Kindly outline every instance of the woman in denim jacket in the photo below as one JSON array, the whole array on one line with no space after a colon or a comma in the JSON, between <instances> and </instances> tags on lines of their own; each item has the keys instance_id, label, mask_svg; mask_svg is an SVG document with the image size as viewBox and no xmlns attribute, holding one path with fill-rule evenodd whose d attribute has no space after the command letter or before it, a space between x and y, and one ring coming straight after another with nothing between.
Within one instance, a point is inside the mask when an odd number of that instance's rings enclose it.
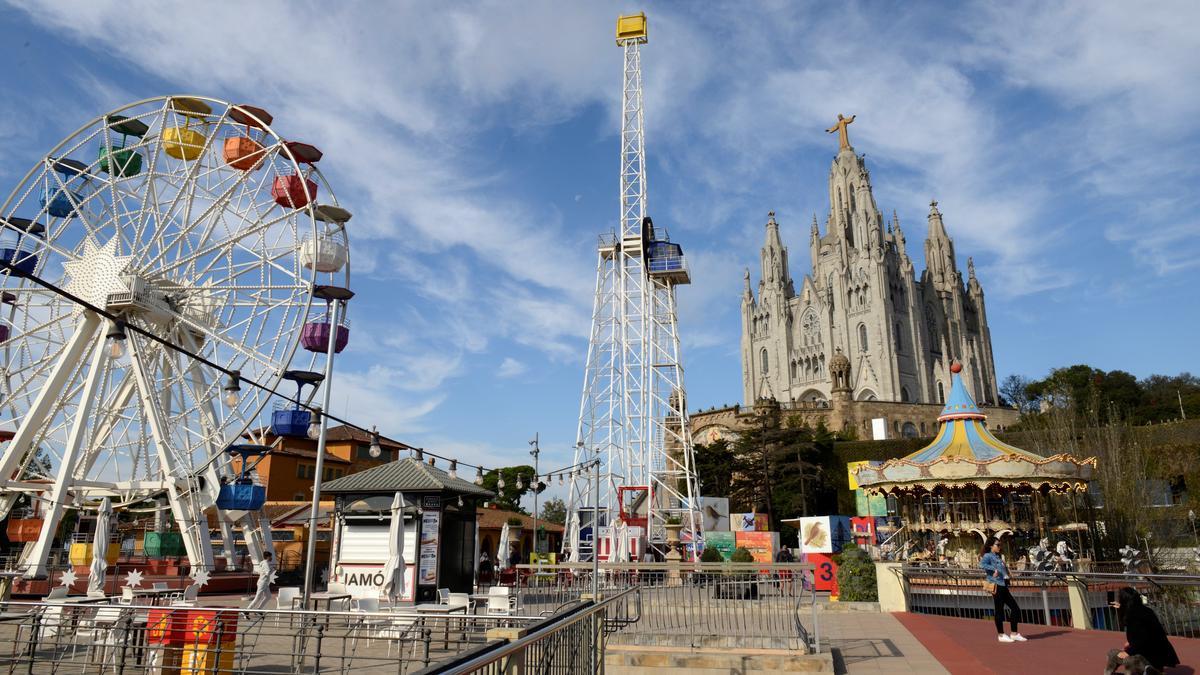
<instances>
[{"instance_id":1,"label":"woman in denim jacket","mask_svg":"<svg viewBox=\"0 0 1200 675\"><path fill-rule=\"evenodd\" d=\"M1007 586L1010 579L1009 571L1000 553L1000 541L994 536L988 538L981 552L982 556L980 567L986 572L986 580L996 585L996 590L993 595L994 607L994 619L999 641L1003 643L1022 642L1027 641L1017 630L1020 609ZM1004 610L1005 606L1009 609L1010 632L1006 634L1003 630Z\"/></svg>"}]
</instances>

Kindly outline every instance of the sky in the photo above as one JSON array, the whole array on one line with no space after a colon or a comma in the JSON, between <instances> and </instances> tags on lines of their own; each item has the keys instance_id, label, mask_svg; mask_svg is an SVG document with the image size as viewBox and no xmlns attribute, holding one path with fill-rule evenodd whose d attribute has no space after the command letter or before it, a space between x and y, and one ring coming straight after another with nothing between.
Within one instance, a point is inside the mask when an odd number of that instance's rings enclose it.
<instances>
[{"instance_id":1,"label":"sky","mask_svg":"<svg viewBox=\"0 0 1200 675\"><path fill-rule=\"evenodd\" d=\"M837 139L825 132L839 113L858 116L849 131L855 150L866 155L879 208L900 216L919 272L929 201L936 197L963 270L972 255L985 291L998 373L1042 377L1053 367L1082 363L1144 375L1200 370L1194 345L1200 322L1195 297L1200 267L1200 11L1196 2L829 3L357 2L0 2L0 149L0 193L7 194L52 146L84 123L128 102L166 94L195 94L264 107L275 116L274 129L323 149L322 172L354 217L350 224L353 301L351 346L337 359L332 411L404 442L487 466L529 462L528 441L539 433L543 471L571 463L590 323L597 237L618 224L621 53L612 39L617 14L646 10L651 37L643 50L650 215L685 249L693 283L677 291L688 397L692 410L735 403L741 396L739 300L743 268L756 270L768 211L776 211L796 279L808 269L808 229L814 212L823 224L828 211L827 178Z\"/></svg>"}]
</instances>

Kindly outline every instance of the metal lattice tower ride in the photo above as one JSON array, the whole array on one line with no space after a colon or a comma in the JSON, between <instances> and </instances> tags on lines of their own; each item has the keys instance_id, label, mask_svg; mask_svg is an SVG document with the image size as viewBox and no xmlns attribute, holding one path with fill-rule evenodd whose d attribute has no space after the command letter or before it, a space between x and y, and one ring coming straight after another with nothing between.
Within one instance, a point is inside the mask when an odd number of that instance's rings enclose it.
<instances>
[{"instance_id":1,"label":"metal lattice tower ride","mask_svg":"<svg viewBox=\"0 0 1200 675\"><path fill-rule=\"evenodd\" d=\"M700 515L691 436L687 416L674 287L691 282L680 245L671 243L665 232L657 232L648 216L640 46L647 43L645 14L619 17L616 42L624 52L620 179L620 231L600 236L593 318L577 433L576 464L598 457L602 460L599 490L584 475L573 478L569 493L569 518L565 549L577 541L580 551L572 551L573 561L589 557L593 546L579 535L580 529L589 529L594 508L598 507L599 526L611 525L619 515L627 525L643 527L649 544L664 553L667 519L679 518L686 539L700 535Z\"/></svg>"}]
</instances>

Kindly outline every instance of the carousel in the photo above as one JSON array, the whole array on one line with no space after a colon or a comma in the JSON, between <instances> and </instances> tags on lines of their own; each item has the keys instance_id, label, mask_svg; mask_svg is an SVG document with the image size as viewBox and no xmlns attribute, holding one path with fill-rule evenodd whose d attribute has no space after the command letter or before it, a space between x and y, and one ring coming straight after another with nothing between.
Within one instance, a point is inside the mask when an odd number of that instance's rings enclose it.
<instances>
[{"instance_id":1,"label":"carousel","mask_svg":"<svg viewBox=\"0 0 1200 675\"><path fill-rule=\"evenodd\" d=\"M997 535L1015 554L1030 551L1031 558L1052 539L1064 542L1066 551L1075 552L1084 548L1079 539L1080 508L1074 497L1085 490L1096 466L1096 458L1079 459L1063 454L1045 457L1005 444L993 436L985 425L986 418L968 392L960 376L962 365L954 362L950 395L939 419L939 432L931 444L905 457L861 466L857 472L857 482L867 492L894 497L896 512L909 536L903 539L904 553L896 557L912 560L924 558L973 565L986 538Z\"/></svg>"}]
</instances>

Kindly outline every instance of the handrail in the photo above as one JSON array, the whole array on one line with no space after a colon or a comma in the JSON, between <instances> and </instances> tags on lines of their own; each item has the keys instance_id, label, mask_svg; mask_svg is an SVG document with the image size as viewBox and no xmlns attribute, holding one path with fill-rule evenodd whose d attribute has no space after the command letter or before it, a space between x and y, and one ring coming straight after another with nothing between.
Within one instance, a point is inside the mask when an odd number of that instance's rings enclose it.
<instances>
[{"instance_id":1,"label":"handrail","mask_svg":"<svg viewBox=\"0 0 1200 675\"><path fill-rule=\"evenodd\" d=\"M632 594L639 595L639 588L633 587L620 592L597 603L593 600L583 601L576 607L567 610L559 615L550 617L526 629L525 634L516 639L506 643L499 640L493 640L448 662L444 662L419 671L414 675L431 675L435 673L446 675L463 675L471 673L528 649L530 645L546 639L582 621L590 619L607 611L610 606Z\"/></svg>"}]
</instances>

